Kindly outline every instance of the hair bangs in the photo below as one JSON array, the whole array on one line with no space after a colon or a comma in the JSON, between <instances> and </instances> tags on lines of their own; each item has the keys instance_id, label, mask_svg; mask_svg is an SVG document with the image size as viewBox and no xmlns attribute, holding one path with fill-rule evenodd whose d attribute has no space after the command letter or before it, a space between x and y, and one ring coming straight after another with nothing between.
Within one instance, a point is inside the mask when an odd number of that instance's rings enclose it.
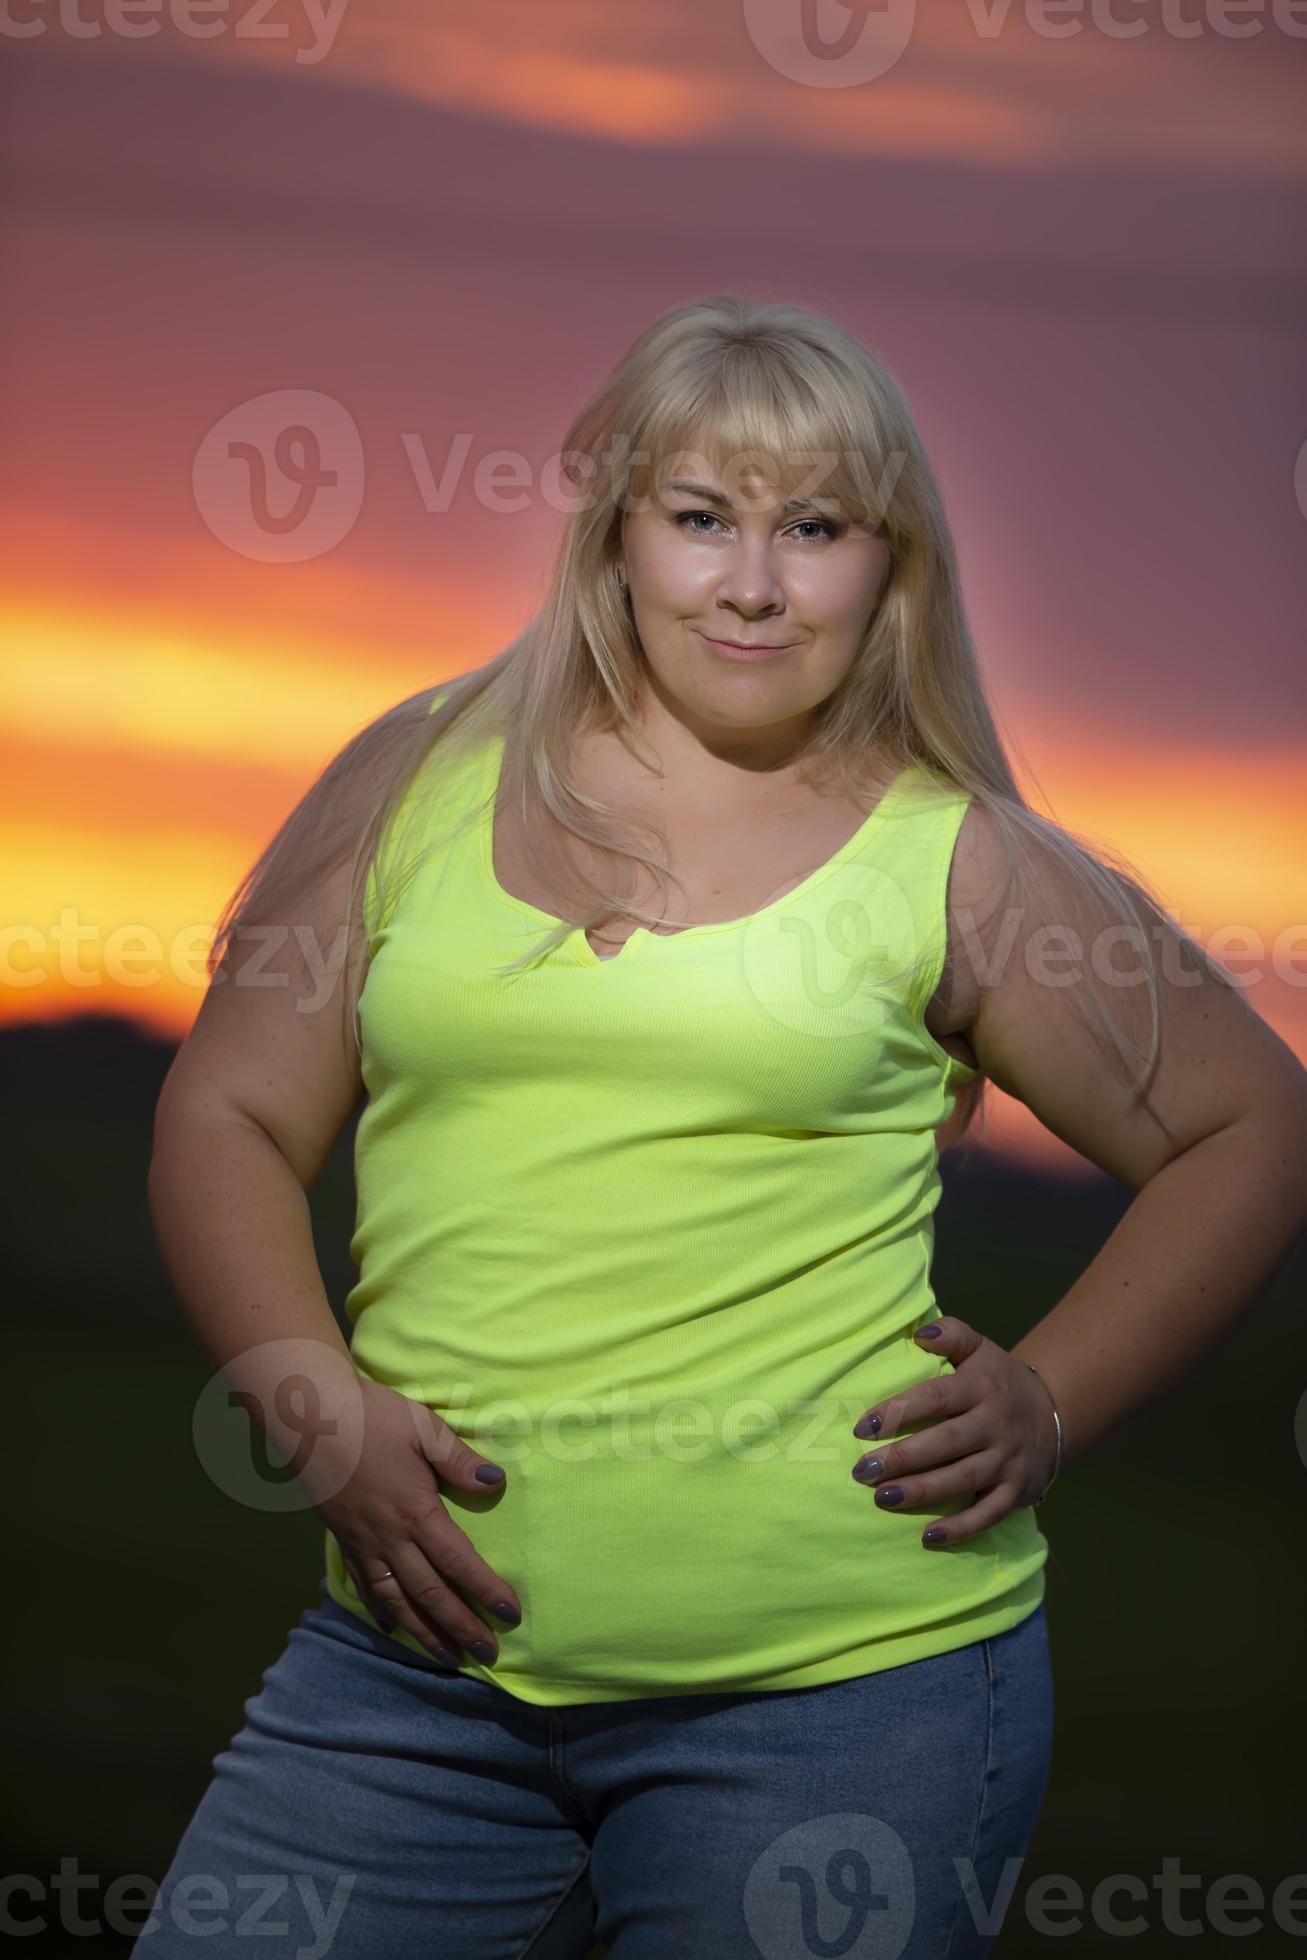
<instances>
[{"instance_id":1,"label":"hair bangs","mask_svg":"<svg viewBox=\"0 0 1307 1960\"><path fill-rule=\"evenodd\" d=\"M748 505L761 487L827 515L879 529L886 517L882 447L873 428L856 428L856 414L843 414L840 400L819 397L808 381L775 357L721 362L700 386L663 390L635 449L643 464L641 494L653 499L668 474L685 474L701 463L717 477L734 503Z\"/></svg>"}]
</instances>

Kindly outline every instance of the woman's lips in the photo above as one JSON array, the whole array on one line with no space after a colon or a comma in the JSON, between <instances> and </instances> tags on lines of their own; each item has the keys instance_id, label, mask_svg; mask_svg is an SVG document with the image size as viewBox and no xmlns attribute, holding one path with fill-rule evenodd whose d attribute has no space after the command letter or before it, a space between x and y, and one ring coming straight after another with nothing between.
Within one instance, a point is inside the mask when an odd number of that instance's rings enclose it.
<instances>
[{"instance_id":1,"label":"woman's lips","mask_svg":"<svg viewBox=\"0 0 1307 1960\"><path fill-rule=\"evenodd\" d=\"M792 649L793 642L780 645L759 644L755 645L744 645L701 635L707 645L724 658L741 661L754 661L774 658Z\"/></svg>"}]
</instances>

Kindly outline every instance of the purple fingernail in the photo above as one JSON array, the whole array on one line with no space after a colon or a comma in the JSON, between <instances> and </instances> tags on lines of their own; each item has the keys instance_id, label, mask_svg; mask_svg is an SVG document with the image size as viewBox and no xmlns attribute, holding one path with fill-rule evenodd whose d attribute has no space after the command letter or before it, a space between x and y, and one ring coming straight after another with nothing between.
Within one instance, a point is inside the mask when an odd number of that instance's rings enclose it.
<instances>
[{"instance_id":1,"label":"purple fingernail","mask_svg":"<svg viewBox=\"0 0 1307 1960\"><path fill-rule=\"evenodd\" d=\"M499 1466L488 1464L483 1464L478 1466L475 1472L476 1478L486 1484L497 1484L503 1481L505 1472Z\"/></svg>"},{"instance_id":2,"label":"purple fingernail","mask_svg":"<svg viewBox=\"0 0 1307 1960\"><path fill-rule=\"evenodd\" d=\"M925 1338L932 1339L936 1338L941 1334L942 1329L939 1323L933 1323L922 1327L917 1330L918 1334Z\"/></svg>"},{"instance_id":3,"label":"purple fingernail","mask_svg":"<svg viewBox=\"0 0 1307 1960\"><path fill-rule=\"evenodd\" d=\"M860 1419L853 1429L853 1434L860 1439L873 1438L879 1434L882 1426L881 1418L877 1415L869 1414Z\"/></svg>"},{"instance_id":4,"label":"purple fingernail","mask_svg":"<svg viewBox=\"0 0 1307 1960\"><path fill-rule=\"evenodd\" d=\"M876 1491L876 1502L886 1506L896 1506L903 1501L904 1494L901 1488L896 1486L887 1486Z\"/></svg>"},{"instance_id":5,"label":"purple fingernail","mask_svg":"<svg viewBox=\"0 0 1307 1960\"><path fill-rule=\"evenodd\" d=\"M500 1601L494 1605L493 1609L499 1617L511 1625L515 1626L521 1623L521 1615L516 1608L506 1601Z\"/></svg>"},{"instance_id":6,"label":"purple fingernail","mask_svg":"<svg viewBox=\"0 0 1307 1960\"><path fill-rule=\"evenodd\" d=\"M883 1460L875 1457L868 1459L864 1459L854 1466L852 1475L856 1480L866 1483L870 1483L883 1474L885 1467Z\"/></svg>"},{"instance_id":7,"label":"purple fingernail","mask_svg":"<svg viewBox=\"0 0 1307 1960\"><path fill-rule=\"evenodd\" d=\"M923 1533L923 1544L934 1545L945 1541L946 1535L943 1529L937 1526L932 1526Z\"/></svg>"},{"instance_id":8,"label":"purple fingernail","mask_svg":"<svg viewBox=\"0 0 1307 1960\"><path fill-rule=\"evenodd\" d=\"M488 1665L492 1663L496 1657L496 1651L488 1641L478 1639L468 1643L468 1651L484 1664Z\"/></svg>"}]
</instances>

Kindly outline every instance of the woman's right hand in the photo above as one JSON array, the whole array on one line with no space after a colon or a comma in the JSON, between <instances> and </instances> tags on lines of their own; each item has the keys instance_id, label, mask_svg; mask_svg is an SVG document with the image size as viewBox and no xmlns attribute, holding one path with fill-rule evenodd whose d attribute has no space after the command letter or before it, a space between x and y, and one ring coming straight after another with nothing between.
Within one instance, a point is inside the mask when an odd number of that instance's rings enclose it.
<instances>
[{"instance_id":1,"label":"woman's right hand","mask_svg":"<svg viewBox=\"0 0 1307 1960\"><path fill-rule=\"evenodd\" d=\"M513 1589L493 1572L442 1504L437 1481L480 1495L502 1486L503 1470L494 1481L474 1474L489 1461L471 1449L431 1408L359 1375L361 1433L337 1441L353 1444L351 1475L312 1506L337 1541L345 1566L364 1605L387 1632L397 1624L443 1661L459 1666L462 1647L487 1664L497 1658L498 1646L492 1631L461 1595L468 1594L508 1626L521 1623L521 1605Z\"/></svg>"}]
</instances>

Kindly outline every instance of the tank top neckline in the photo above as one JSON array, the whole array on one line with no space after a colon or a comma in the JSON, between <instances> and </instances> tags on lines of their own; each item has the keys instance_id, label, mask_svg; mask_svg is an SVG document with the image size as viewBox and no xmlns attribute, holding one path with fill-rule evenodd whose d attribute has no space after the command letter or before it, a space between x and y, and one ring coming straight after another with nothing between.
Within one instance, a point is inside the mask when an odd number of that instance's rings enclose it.
<instances>
[{"instance_id":1,"label":"tank top neckline","mask_svg":"<svg viewBox=\"0 0 1307 1960\"><path fill-rule=\"evenodd\" d=\"M589 965L609 966L625 958L638 942L670 941L745 930L784 907L800 901L852 858L868 843L892 809L907 798L909 781L916 773L916 763L910 762L895 775L871 811L849 838L825 861L779 897L752 912L728 920L694 924L659 933L638 924L614 954L597 954L580 925L573 928L567 940ZM548 929L567 922L507 891L498 880L493 861L493 833L506 743L502 733L486 737L480 814L477 823L478 865L485 884L497 900Z\"/></svg>"}]
</instances>

